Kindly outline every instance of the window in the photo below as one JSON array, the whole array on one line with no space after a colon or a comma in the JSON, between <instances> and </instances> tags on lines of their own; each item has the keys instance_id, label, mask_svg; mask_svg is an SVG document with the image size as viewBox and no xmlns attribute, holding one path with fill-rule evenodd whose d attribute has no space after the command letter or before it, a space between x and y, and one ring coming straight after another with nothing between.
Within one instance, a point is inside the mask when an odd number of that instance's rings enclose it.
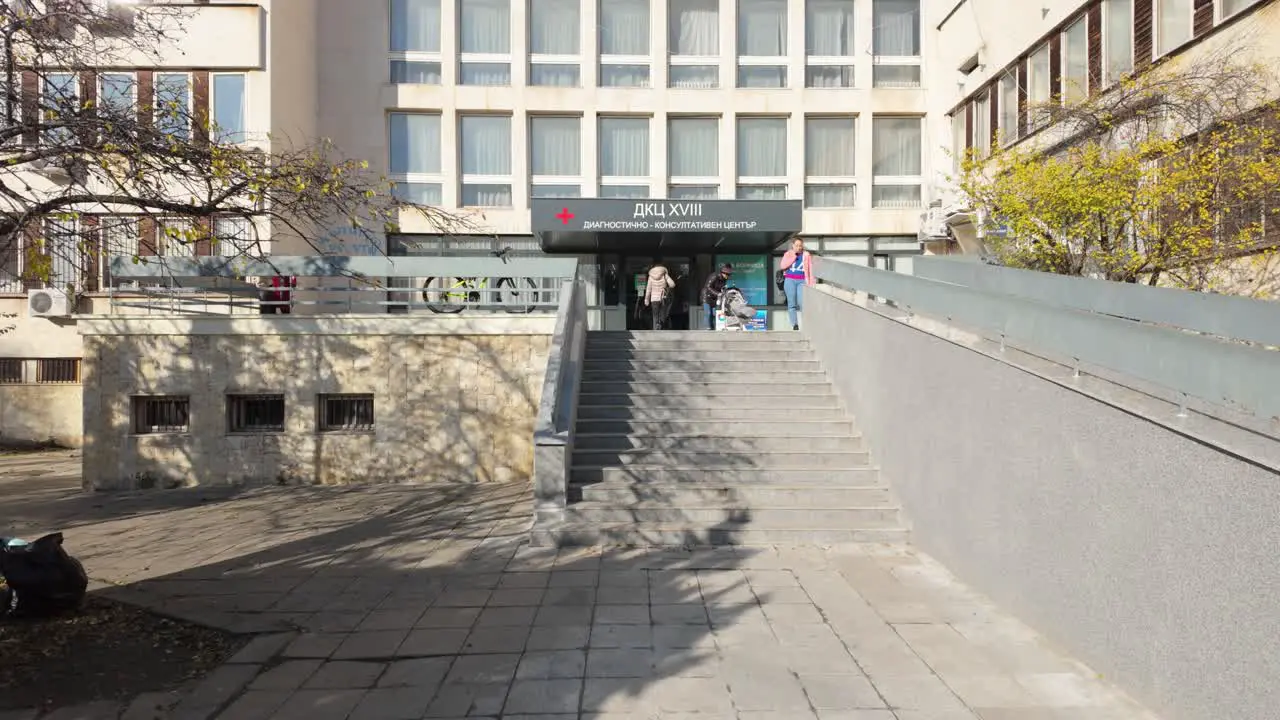
<instances>
[{"instance_id":1,"label":"window","mask_svg":"<svg viewBox=\"0 0 1280 720\"><path fill-rule=\"evenodd\" d=\"M549 86L576 87L580 85L580 0L529 0L529 45L530 59L528 84L532 86Z\"/></svg>"},{"instance_id":2,"label":"window","mask_svg":"<svg viewBox=\"0 0 1280 720\"><path fill-rule=\"evenodd\" d=\"M530 118L530 140L531 195L536 198L581 197L581 146L580 117L557 117L535 116Z\"/></svg>"},{"instance_id":3,"label":"window","mask_svg":"<svg viewBox=\"0 0 1280 720\"><path fill-rule=\"evenodd\" d=\"M912 88L921 86L921 61L920 0L873 0L873 86L881 88Z\"/></svg>"},{"instance_id":4,"label":"window","mask_svg":"<svg viewBox=\"0 0 1280 720\"><path fill-rule=\"evenodd\" d=\"M1063 102L1068 103L1076 103L1086 98L1088 91L1088 40L1087 19L1083 16L1065 30L1062 39L1062 65L1064 69L1062 78L1063 92Z\"/></svg>"},{"instance_id":5,"label":"window","mask_svg":"<svg viewBox=\"0 0 1280 720\"><path fill-rule=\"evenodd\" d=\"M600 117L599 122L599 146L598 153L600 180L599 196L603 198L645 198L650 196L649 117Z\"/></svg>"},{"instance_id":6,"label":"window","mask_svg":"<svg viewBox=\"0 0 1280 720\"><path fill-rule=\"evenodd\" d=\"M649 87L651 83L651 68L650 7L649 0L600 0L599 18L600 58L599 86L604 87Z\"/></svg>"},{"instance_id":7,"label":"window","mask_svg":"<svg viewBox=\"0 0 1280 720\"><path fill-rule=\"evenodd\" d=\"M1015 72L1008 72L1000 79L999 110L999 128L1002 144L1009 144L1016 141L1019 136L1019 97L1017 81ZM962 144L964 136L960 135Z\"/></svg>"},{"instance_id":8,"label":"window","mask_svg":"<svg viewBox=\"0 0 1280 720\"><path fill-rule=\"evenodd\" d=\"M370 394L347 394L345 395L321 395L319 406L319 431L324 432L372 432L374 428L374 396Z\"/></svg>"},{"instance_id":9,"label":"window","mask_svg":"<svg viewBox=\"0 0 1280 720\"><path fill-rule=\"evenodd\" d=\"M719 86L719 25L718 0L669 0L669 85L673 88L715 88Z\"/></svg>"},{"instance_id":10,"label":"window","mask_svg":"<svg viewBox=\"0 0 1280 720\"><path fill-rule=\"evenodd\" d=\"M922 119L918 117L875 117L873 121L873 175L872 208L913 208L922 205Z\"/></svg>"},{"instance_id":11,"label":"window","mask_svg":"<svg viewBox=\"0 0 1280 720\"><path fill-rule=\"evenodd\" d=\"M511 170L512 164L511 117L495 115L465 115L460 117L462 185L461 205L483 207L510 207L512 203L512 189Z\"/></svg>"},{"instance_id":12,"label":"window","mask_svg":"<svg viewBox=\"0 0 1280 720\"><path fill-rule=\"evenodd\" d=\"M231 395L227 397L228 433L238 433L283 432L285 417L285 400L283 394L254 394L252 395Z\"/></svg>"},{"instance_id":13,"label":"window","mask_svg":"<svg viewBox=\"0 0 1280 720\"><path fill-rule=\"evenodd\" d=\"M738 87L769 88L784 88L787 84L787 0L737 0Z\"/></svg>"},{"instance_id":14,"label":"window","mask_svg":"<svg viewBox=\"0 0 1280 720\"><path fill-rule=\"evenodd\" d=\"M1224 19L1241 12L1257 2L1259 0L1220 0L1222 8L1221 11L1221 17Z\"/></svg>"},{"instance_id":15,"label":"window","mask_svg":"<svg viewBox=\"0 0 1280 720\"><path fill-rule=\"evenodd\" d=\"M1192 39L1193 33L1193 0L1156 0L1156 27L1157 55L1167 54Z\"/></svg>"},{"instance_id":16,"label":"window","mask_svg":"<svg viewBox=\"0 0 1280 720\"><path fill-rule=\"evenodd\" d=\"M234 257L245 255L261 255L265 253L258 251L252 224L248 218L242 217L216 217L213 222L213 246L212 253L219 256Z\"/></svg>"},{"instance_id":17,"label":"window","mask_svg":"<svg viewBox=\"0 0 1280 720\"><path fill-rule=\"evenodd\" d=\"M36 382L46 384L74 384L81 382L81 358L43 358L36 361Z\"/></svg>"},{"instance_id":18,"label":"window","mask_svg":"<svg viewBox=\"0 0 1280 720\"><path fill-rule=\"evenodd\" d=\"M194 224L190 219L174 218L161 219L157 224L157 255L173 258L192 257L196 256L196 246L197 232Z\"/></svg>"},{"instance_id":19,"label":"window","mask_svg":"<svg viewBox=\"0 0 1280 720\"><path fill-rule=\"evenodd\" d=\"M437 114L413 113L392 113L389 117L389 172L395 185L394 191L397 197L407 202L423 205L439 205L442 201L443 176L442 169L441 117Z\"/></svg>"},{"instance_id":20,"label":"window","mask_svg":"<svg viewBox=\"0 0 1280 720\"><path fill-rule=\"evenodd\" d=\"M974 128L973 133L973 146L979 158L986 158L990 153L991 146L990 107L991 98L989 92L984 92L974 100L973 109Z\"/></svg>"},{"instance_id":21,"label":"window","mask_svg":"<svg viewBox=\"0 0 1280 720\"><path fill-rule=\"evenodd\" d=\"M24 381L24 361L19 358L0 358L0 384L22 384Z\"/></svg>"},{"instance_id":22,"label":"window","mask_svg":"<svg viewBox=\"0 0 1280 720\"><path fill-rule=\"evenodd\" d=\"M104 73L99 76L98 104L99 112L108 120L115 118L131 124L137 121L134 112L136 105L136 80L134 74L124 73Z\"/></svg>"},{"instance_id":23,"label":"window","mask_svg":"<svg viewBox=\"0 0 1280 720\"><path fill-rule=\"evenodd\" d=\"M855 40L854 27L854 0L806 0L806 87L854 87Z\"/></svg>"},{"instance_id":24,"label":"window","mask_svg":"<svg viewBox=\"0 0 1280 720\"><path fill-rule=\"evenodd\" d=\"M79 220L72 218L56 219L46 218L43 222L43 252L49 259L47 287L61 290L85 288L85 280L90 270L90 254L86 252L86 244L81 236Z\"/></svg>"},{"instance_id":25,"label":"window","mask_svg":"<svg viewBox=\"0 0 1280 720\"><path fill-rule=\"evenodd\" d=\"M1109 85L1120 81L1124 75L1133 70L1133 0L1105 0L1104 11L1104 82Z\"/></svg>"},{"instance_id":26,"label":"window","mask_svg":"<svg viewBox=\"0 0 1280 720\"><path fill-rule=\"evenodd\" d=\"M719 179L718 148L719 118L674 117L668 120L668 162L670 177L668 196L673 199L714 199L718 197Z\"/></svg>"},{"instance_id":27,"label":"window","mask_svg":"<svg viewBox=\"0 0 1280 720\"><path fill-rule=\"evenodd\" d=\"M43 120L47 127L42 134L42 139L45 143L53 145L67 142L71 136L71 130L66 127L59 127L60 123L71 122L77 112L79 105L79 86L77 76L72 73L52 73L44 76L41 101Z\"/></svg>"},{"instance_id":28,"label":"window","mask_svg":"<svg viewBox=\"0 0 1280 720\"><path fill-rule=\"evenodd\" d=\"M507 86L511 84L510 27L510 0L459 0L459 45L460 49L459 84L469 85Z\"/></svg>"},{"instance_id":29,"label":"window","mask_svg":"<svg viewBox=\"0 0 1280 720\"><path fill-rule=\"evenodd\" d=\"M392 83L417 84L441 84L441 13L440 0L390 0L390 75Z\"/></svg>"},{"instance_id":30,"label":"window","mask_svg":"<svg viewBox=\"0 0 1280 720\"><path fill-rule=\"evenodd\" d=\"M133 433L140 434L183 433L189 432L190 416L190 401L188 396L142 396L132 398L132 415Z\"/></svg>"},{"instance_id":31,"label":"window","mask_svg":"<svg viewBox=\"0 0 1280 720\"><path fill-rule=\"evenodd\" d=\"M155 77L155 105L154 109L155 127L161 132L177 140L189 140L191 113L190 78L187 73L157 73Z\"/></svg>"},{"instance_id":32,"label":"window","mask_svg":"<svg viewBox=\"0 0 1280 720\"><path fill-rule=\"evenodd\" d=\"M1046 43L1032 53L1029 60L1028 103L1030 110L1030 126L1034 129L1042 125L1049 118L1050 84L1050 66L1049 47Z\"/></svg>"},{"instance_id":33,"label":"window","mask_svg":"<svg viewBox=\"0 0 1280 720\"><path fill-rule=\"evenodd\" d=\"M761 118L739 117L737 121L737 168L738 180L737 197L741 199L762 200L786 199L787 190L787 118Z\"/></svg>"},{"instance_id":34,"label":"window","mask_svg":"<svg viewBox=\"0 0 1280 720\"><path fill-rule=\"evenodd\" d=\"M247 139L246 132L246 75L237 73L220 73L212 75L212 110L211 114L215 142L234 144L243 142Z\"/></svg>"},{"instance_id":35,"label":"window","mask_svg":"<svg viewBox=\"0 0 1280 720\"><path fill-rule=\"evenodd\" d=\"M810 117L805 119L805 206L811 208L841 208L854 207L856 203L856 148L857 142L856 117Z\"/></svg>"},{"instance_id":36,"label":"window","mask_svg":"<svg viewBox=\"0 0 1280 720\"><path fill-rule=\"evenodd\" d=\"M967 119L965 111L962 109L950 116L950 120L952 131L952 167L954 173L959 173L962 168L962 162L966 158L967 146Z\"/></svg>"},{"instance_id":37,"label":"window","mask_svg":"<svg viewBox=\"0 0 1280 720\"><path fill-rule=\"evenodd\" d=\"M131 258L137 257L139 253L139 224L137 218L126 216L100 216L99 221L99 235L103 254L108 260L104 265L104 287L138 287L135 281L117 282L110 276L109 258L116 256Z\"/></svg>"}]
</instances>

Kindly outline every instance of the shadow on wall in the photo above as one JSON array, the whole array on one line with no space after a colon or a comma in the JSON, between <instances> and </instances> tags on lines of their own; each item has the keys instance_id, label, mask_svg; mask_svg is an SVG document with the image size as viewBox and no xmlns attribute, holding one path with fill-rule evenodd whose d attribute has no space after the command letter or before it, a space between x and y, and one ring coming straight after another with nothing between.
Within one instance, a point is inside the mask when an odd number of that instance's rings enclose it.
<instances>
[{"instance_id":1,"label":"shadow on wall","mask_svg":"<svg viewBox=\"0 0 1280 720\"><path fill-rule=\"evenodd\" d=\"M14 385L0 386L0 448L34 449L44 447L80 447L82 440L82 388L80 384L50 385Z\"/></svg>"},{"instance_id":2,"label":"shadow on wall","mask_svg":"<svg viewBox=\"0 0 1280 720\"><path fill-rule=\"evenodd\" d=\"M243 333L216 335L92 335L85 338L84 375L85 489L146 489L154 487L278 484L341 484L371 482L479 482L521 480L531 478L533 424L550 338L544 335L276 335ZM231 433L228 395L283 395L285 414L282 431ZM373 395L375 424L371 431L320 431L323 395ZM185 432L139 433L133 406L136 397L188 398L190 424Z\"/></svg>"}]
</instances>

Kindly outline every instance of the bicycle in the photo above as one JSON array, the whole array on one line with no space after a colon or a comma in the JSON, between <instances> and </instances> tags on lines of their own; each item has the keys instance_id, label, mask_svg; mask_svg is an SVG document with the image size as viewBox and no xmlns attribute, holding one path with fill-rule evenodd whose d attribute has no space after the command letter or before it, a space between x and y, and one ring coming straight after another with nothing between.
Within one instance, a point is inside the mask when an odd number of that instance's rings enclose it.
<instances>
[{"instance_id":1,"label":"bicycle","mask_svg":"<svg viewBox=\"0 0 1280 720\"><path fill-rule=\"evenodd\" d=\"M433 313L452 314L461 313L469 304L480 304L483 290L488 290L492 279L500 301L506 312L516 314L529 314L535 310L539 287L533 278L500 277L495 279L485 278L429 277L423 283L422 298ZM505 262L512 249L507 247L489 253ZM522 294L530 304L520 305Z\"/></svg>"}]
</instances>

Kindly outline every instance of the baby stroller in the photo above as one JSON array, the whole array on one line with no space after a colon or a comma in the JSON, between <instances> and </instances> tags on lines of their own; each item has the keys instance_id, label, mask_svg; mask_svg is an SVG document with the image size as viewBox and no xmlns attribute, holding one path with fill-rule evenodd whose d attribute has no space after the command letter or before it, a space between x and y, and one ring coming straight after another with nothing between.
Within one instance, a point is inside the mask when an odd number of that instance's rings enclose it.
<instances>
[{"instance_id":1,"label":"baby stroller","mask_svg":"<svg viewBox=\"0 0 1280 720\"><path fill-rule=\"evenodd\" d=\"M756 316L756 310L746 304L745 297L738 288L732 286L725 289L721 297L718 310L724 318L724 330L731 331L744 331L748 322Z\"/></svg>"}]
</instances>

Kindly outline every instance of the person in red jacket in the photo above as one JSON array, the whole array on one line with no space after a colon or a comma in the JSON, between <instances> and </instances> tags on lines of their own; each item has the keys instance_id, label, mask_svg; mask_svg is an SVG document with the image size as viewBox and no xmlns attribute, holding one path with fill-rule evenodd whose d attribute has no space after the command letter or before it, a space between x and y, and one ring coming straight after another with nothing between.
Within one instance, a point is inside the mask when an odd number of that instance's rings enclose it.
<instances>
[{"instance_id":1,"label":"person in red jacket","mask_svg":"<svg viewBox=\"0 0 1280 720\"><path fill-rule=\"evenodd\" d=\"M296 289L297 279L293 277L273 276L271 283L271 290L264 291L263 295L264 303L260 305L260 314L291 314L291 290Z\"/></svg>"}]
</instances>

